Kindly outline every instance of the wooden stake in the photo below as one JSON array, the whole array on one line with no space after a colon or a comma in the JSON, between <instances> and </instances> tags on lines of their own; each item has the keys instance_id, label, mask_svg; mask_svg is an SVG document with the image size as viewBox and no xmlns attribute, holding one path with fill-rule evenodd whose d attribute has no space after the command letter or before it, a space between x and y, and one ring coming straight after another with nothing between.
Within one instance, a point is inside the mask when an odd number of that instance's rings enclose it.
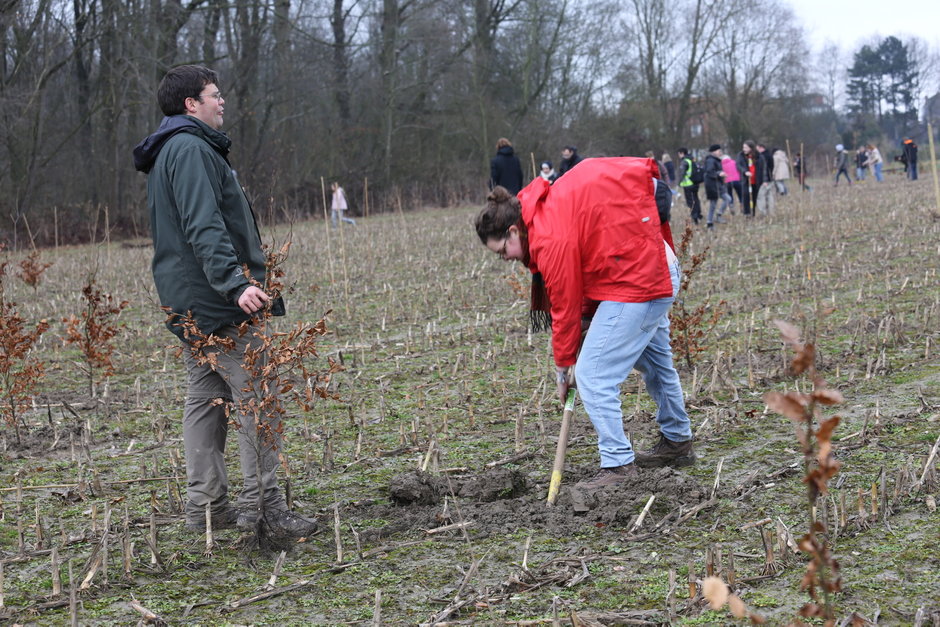
<instances>
[{"instance_id":1,"label":"wooden stake","mask_svg":"<svg viewBox=\"0 0 940 627\"><path fill-rule=\"evenodd\" d=\"M514 438L515 436L515 452L520 453L523 451L524 445L523 426L524 422L524 408L520 408L516 418Z\"/></svg>"},{"instance_id":2,"label":"wooden stake","mask_svg":"<svg viewBox=\"0 0 940 627\"><path fill-rule=\"evenodd\" d=\"M350 312L349 303L350 299L349 292L349 285L345 244L345 228L342 219L340 219L338 226L340 232L341 248L341 256L343 275L344 301L344 310L348 319L350 316ZM343 216L340 213L340 218Z\"/></svg>"},{"instance_id":3,"label":"wooden stake","mask_svg":"<svg viewBox=\"0 0 940 627\"><path fill-rule=\"evenodd\" d=\"M125 504L122 539L123 569L123 576L127 581L132 579L133 552L132 545L130 538L129 523L129 515L127 506Z\"/></svg>"},{"instance_id":4,"label":"wooden stake","mask_svg":"<svg viewBox=\"0 0 940 627\"><path fill-rule=\"evenodd\" d=\"M334 522L334 536L336 548L337 560L336 559L337 564L342 564L344 555L342 540L340 530L341 526L339 510L339 503L334 502L333 506Z\"/></svg>"},{"instance_id":5,"label":"wooden stake","mask_svg":"<svg viewBox=\"0 0 940 627\"><path fill-rule=\"evenodd\" d=\"M688 565L688 575L687 582L688 580L689 599L695 599L697 592L696 574L695 573L694 564L691 560Z\"/></svg>"},{"instance_id":6,"label":"wooden stake","mask_svg":"<svg viewBox=\"0 0 940 627\"><path fill-rule=\"evenodd\" d=\"M676 609L676 601L675 594L677 586L677 577L675 569L670 568L668 575L668 579L669 587L667 597L667 605L671 624L675 622L677 618Z\"/></svg>"},{"instance_id":7,"label":"wooden stake","mask_svg":"<svg viewBox=\"0 0 940 627\"><path fill-rule=\"evenodd\" d=\"M326 228L327 251L327 255L331 286L335 283L333 267L333 261L330 230L331 226L330 218L328 214L324 179L321 175L321 188L324 216L324 224Z\"/></svg>"},{"instance_id":8,"label":"wooden stake","mask_svg":"<svg viewBox=\"0 0 940 627\"><path fill-rule=\"evenodd\" d=\"M154 612L143 606L136 600L132 600L128 604L131 608L140 613L142 618L139 624L155 625L160 626L166 626L168 623L158 615L154 613Z\"/></svg>"},{"instance_id":9,"label":"wooden stake","mask_svg":"<svg viewBox=\"0 0 940 627\"><path fill-rule=\"evenodd\" d=\"M109 585L109 575L108 571L109 561L109 543L110 539L109 526L105 527L101 540L100 561L102 576L102 586L106 589ZM110 522L110 507L109 504L106 508L105 520ZM87 580L89 584L91 580Z\"/></svg>"},{"instance_id":10,"label":"wooden stake","mask_svg":"<svg viewBox=\"0 0 940 627\"><path fill-rule=\"evenodd\" d=\"M628 533L633 533L641 527L655 499L655 494L652 494L649 498L646 504L641 513L631 527Z\"/></svg>"},{"instance_id":11,"label":"wooden stake","mask_svg":"<svg viewBox=\"0 0 940 627\"><path fill-rule=\"evenodd\" d=\"M21 516L17 516L17 539L18 553L22 556L25 552L25 538L23 526L23 520Z\"/></svg>"},{"instance_id":12,"label":"wooden stake","mask_svg":"<svg viewBox=\"0 0 940 627\"><path fill-rule=\"evenodd\" d=\"M59 556L57 546L53 545L51 552L50 562L51 570L52 592L53 597L57 597L61 595L62 591L62 587Z\"/></svg>"},{"instance_id":13,"label":"wooden stake","mask_svg":"<svg viewBox=\"0 0 940 627\"><path fill-rule=\"evenodd\" d=\"M157 551L157 545L158 539L156 523L155 513L151 511L149 520L150 534L150 540L149 544L151 548L151 565L157 565L160 561Z\"/></svg>"},{"instance_id":14,"label":"wooden stake","mask_svg":"<svg viewBox=\"0 0 940 627\"><path fill-rule=\"evenodd\" d=\"M375 599L374 606L373 619L372 623L374 627L381 627L381 610L382 594L381 589L377 588L375 592Z\"/></svg>"},{"instance_id":15,"label":"wooden stake","mask_svg":"<svg viewBox=\"0 0 940 627\"><path fill-rule=\"evenodd\" d=\"M214 547L211 514L211 506L208 502L205 507L205 524L206 542L204 554L207 557L211 555Z\"/></svg>"},{"instance_id":16,"label":"wooden stake","mask_svg":"<svg viewBox=\"0 0 940 627\"><path fill-rule=\"evenodd\" d=\"M929 454L920 477L914 487L917 488L924 484L925 479L932 464L938 453L938 449L940 449L940 437L939 435Z\"/></svg>"},{"instance_id":17,"label":"wooden stake","mask_svg":"<svg viewBox=\"0 0 940 627\"><path fill-rule=\"evenodd\" d=\"M940 181L938 181L938 173L933 136L932 124L928 122L927 126L929 142L930 154L935 194L938 210L940 210Z\"/></svg>"},{"instance_id":18,"label":"wooden stake","mask_svg":"<svg viewBox=\"0 0 940 627\"><path fill-rule=\"evenodd\" d=\"M273 571L265 587L265 590L272 590L274 589L281 570L286 557L286 551L282 550L276 560Z\"/></svg>"},{"instance_id":19,"label":"wooden stake","mask_svg":"<svg viewBox=\"0 0 940 627\"><path fill-rule=\"evenodd\" d=\"M844 491L840 491L840 504L839 527L840 531L844 530L847 526L847 514L846 499L846 495Z\"/></svg>"},{"instance_id":20,"label":"wooden stake","mask_svg":"<svg viewBox=\"0 0 940 627\"><path fill-rule=\"evenodd\" d=\"M70 626L73 627L78 627L76 590L74 582L73 567L71 558L68 563L69 595L69 604Z\"/></svg>"},{"instance_id":21,"label":"wooden stake","mask_svg":"<svg viewBox=\"0 0 940 627\"><path fill-rule=\"evenodd\" d=\"M370 212L370 208L368 186L368 179L366 176L364 179L364 190L363 194L364 202L364 216L369 217Z\"/></svg>"},{"instance_id":22,"label":"wooden stake","mask_svg":"<svg viewBox=\"0 0 940 627\"><path fill-rule=\"evenodd\" d=\"M711 492L710 497L712 499L716 498L716 494L720 484L720 478L724 460L726 458L722 457L717 464L716 473Z\"/></svg>"}]
</instances>

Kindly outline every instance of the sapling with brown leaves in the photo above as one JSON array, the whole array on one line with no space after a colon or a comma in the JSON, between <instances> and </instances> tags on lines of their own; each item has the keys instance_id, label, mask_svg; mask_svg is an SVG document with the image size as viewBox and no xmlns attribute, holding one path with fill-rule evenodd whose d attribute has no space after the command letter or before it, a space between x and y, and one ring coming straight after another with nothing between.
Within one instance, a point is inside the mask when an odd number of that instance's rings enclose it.
<instances>
[{"instance_id":1,"label":"sapling with brown leaves","mask_svg":"<svg viewBox=\"0 0 940 627\"><path fill-rule=\"evenodd\" d=\"M803 605L799 612L802 617L814 617L822 619L826 625L835 625L835 616L831 596L841 590L842 582L838 563L831 554L827 540L827 521L818 519L814 511L819 495L825 496L828 491L828 482L838 471L841 465L832 452L832 434L840 420L839 416L822 419L821 408L843 402L842 394L828 386L815 367L816 355L814 344L801 342L799 329L784 321L776 320L775 324L780 329L784 343L794 350L795 355L790 364L790 373L795 377L806 376L812 383L812 393L793 391L783 393L772 391L765 393L764 400L768 407L792 421L804 456L805 475L803 480L807 487L807 506L809 530L798 543L800 549L811 558L801 582L801 589L808 591L812 601Z\"/></svg>"},{"instance_id":2,"label":"sapling with brown leaves","mask_svg":"<svg viewBox=\"0 0 940 627\"><path fill-rule=\"evenodd\" d=\"M274 331L271 322L272 314L269 307L260 311L253 320L239 324L238 333L242 336L250 333L254 339L238 357L250 383L236 401L216 400L225 407L226 416L237 430L245 429L255 437L250 438L254 449L259 498L256 504L258 515L254 541L261 546L280 546L278 539L265 537L265 505L263 496L268 490L266 475L263 471L263 456L268 449L275 452L281 465L286 466L287 462L282 450L283 420L289 404L304 412L311 412L317 398L338 398L336 394L329 391L325 383L332 374L342 370L342 366L328 358L328 368L322 372L313 367L313 360L318 357L317 341L328 331L323 317L315 323L298 322L287 331ZM174 323L182 327L194 359L200 364L216 365L220 354L233 350L234 340L201 332L191 315L176 315ZM263 285L254 280L245 267L245 275L252 284L264 290L274 301L282 292L283 263L288 259L289 241L276 252L266 248L266 279Z\"/></svg>"},{"instance_id":3,"label":"sapling with brown leaves","mask_svg":"<svg viewBox=\"0 0 940 627\"><path fill-rule=\"evenodd\" d=\"M35 290L41 281L43 274L53 263L44 263L40 261L40 254L38 250L34 250L26 257L19 262L16 274L24 283Z\"/></svg>"},{"instance_id":4,"label":"sapling with brown leaves","mask_svg":"<svg viewBox=\"0 0 940 627\"><path fill-rule=\"evenodd\" d=\"M6 425L13 427L17 443L20 443L20 430L23 412L29 407L29 402L45 373L45 363L33 355L33 350L43 333L48 330L49 324L42 319L31 328L20 314L16 303L6 299L4 280L7 265L4 261L0 266L0 398L0 415Z\"/></svg>"},{"instance_id":5,"label":"sapling with brown leaves","mask_svg":"<svg viewBox=\"0 0 940 627\"><path fill-rule=\"evenodd\" d=\"M80 316L72 315L62 319L66 326L63 344L77 346L84 361L81 367L88 377L89 393L93 398L95 384L115 374L114 364L112 360L114 349L112 339L118 334L119 326L114 320L129 303L125 300L118 302L109 294L103 292L96 284L95 279L91 278L82 289L82 294L85 304Z\"/></svg>"},{"instance_id":6,"label":"sapling with brown leaves","mask_svg":"<svg viewBox=\"0 0 940 627\"><path fill-rule=\"evenodd\" d=\"M670 311L669 316L671 327L671 345L677 361L684 361L689 369L693 369L696 356L707 349L706 343L709 336L724 312L725 300L719 301L716 305L707 300L693 308L687 308L684 295L688 293L692 280L701 269L710 248L706 246L699 254L692 253L691 248L693 233L691 222L687 222L676 253L681 263L682 275L679 294Z\"/></svg>"}]
</instances>

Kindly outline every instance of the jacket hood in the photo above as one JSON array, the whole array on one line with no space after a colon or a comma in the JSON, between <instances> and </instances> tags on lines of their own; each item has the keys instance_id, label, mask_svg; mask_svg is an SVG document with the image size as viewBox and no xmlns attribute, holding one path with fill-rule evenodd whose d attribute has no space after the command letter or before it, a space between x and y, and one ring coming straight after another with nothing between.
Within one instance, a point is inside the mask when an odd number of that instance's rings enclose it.
<instances>
[{"instance_id":1,"label":"jacket hood","mask_svg":"<svg viewBox=\"0 0 940 627\"><path fill-rule=\"evenodd\" d=\"M135 168L139 171L147 173L151 170L164 144L172 137L181 132L186 132L200 136L225 158L232 141L223 132L212 129L204 123L188 115L174 115L163 118L157 130L139 143L133 150Z\"/></svg>"},{"instance_id":2,"label":"jacket hood","mask_svg":"<svg viewBox=\"0 0 940 627\"><path fill-rule=\"evenodd\" d=\"M497 154L507 156L511 156L515 153L513 147L509 146L504 146L498 149Z\"/></svg>"}]
</instances>

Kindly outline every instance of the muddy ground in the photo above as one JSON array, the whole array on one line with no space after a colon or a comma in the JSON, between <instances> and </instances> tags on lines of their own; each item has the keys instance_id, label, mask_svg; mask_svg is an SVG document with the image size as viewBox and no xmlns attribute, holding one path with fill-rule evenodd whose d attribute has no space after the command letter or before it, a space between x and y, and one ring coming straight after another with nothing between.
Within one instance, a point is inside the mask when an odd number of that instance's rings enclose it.
<instances>
[{"instance_id":1,"label":"muddy ground","mask_svg":"<svg viewBox=\"0 0 940 627\"><path fill-rule=\"evenodd\" d=\"M939 285L940 217L928 180L834 189L815 184L813 193L779 198L775 215L746 219L738 213L714 233L695 230L690 253L706 255L682 297L687 312L703 304L716 323L698 323L697 353L678 362L696 437L697 465L685 469L642 469L636 482L590 495L571 488L598 467L593 432L580 407L576 410L561 493L554 508L545 503L561 410L552 397L549 337L526 332L525 273L485 253L468 226L473 207L379 216L338 232L315 222L293 224L287 325L328 314L329 334L320 341L320 366L330 357L346 368L328 381L339 400L321 400L311 412L292 411L286 429L290 487L295 509L320 519L322 532L290 547L272 589L267 588L278 553L259 549L236 530L219 531L209 554L204 537L184 531L177 497L184 488L180 428L184 376L156 307L146 247L112 245L41 252L52 265L35 291L7 272L4 295L28 321L46 318L54 325L34 352L47 366L18 443L10 426L3 427L0 455L4 623L55 625L69 621L68 563L78 588L99 556L106 512L111 511L106 563L75 596L79 624L130 624L141 618L133 599L170 624L552 624L734 624L727 610L711 610L701 597L700 583L710 572L723 578L768 624L786 624L810 598L799 586L808 560L792 548L815 517L828 523L826 540L841 565L842 591L830 599L839 622L855 615L877 625L940 624L940 574L937 458L928 458L940 436ZM772 320L789 319L817 346L819 372L847 401L823 413L841 415L833 453L844 464L812 511L806 499L803 458L792 425L763 405L766 390L809 390L813 383L787 375L788 353ZM80 284L93 274L104 289L129 302L116 343L116 375L95 385L92 397L80 354L59 342L63 317L81 310ZM653 404L634 374L623 384L625 424L637 448L656 441ZM49 553L54 545L62 559L63 593L54 595ZM240 484L235 444L229 462L234 491ZM158 533L156 565L147 544L152 520ZM684 211L677 205L673 226L679 234ZM267 229L279 245L288 230ZM22 255L6 253L12 269Z\"/></svg>"}]
</instances>

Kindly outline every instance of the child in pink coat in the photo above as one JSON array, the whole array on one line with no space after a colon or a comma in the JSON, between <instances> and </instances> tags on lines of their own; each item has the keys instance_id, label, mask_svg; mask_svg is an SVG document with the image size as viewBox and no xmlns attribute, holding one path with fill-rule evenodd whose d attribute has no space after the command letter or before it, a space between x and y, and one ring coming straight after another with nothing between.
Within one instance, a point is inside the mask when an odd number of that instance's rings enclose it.
<instances>
[{"instance_id":1,"label":"child in pink coat","mask_svg":"<svg viewBox=\"0 0 940 627\"><path fill-rule=\"evenodd\" d=\"M733 191L736 191L739 202L743 203L742 196L742 191L740 178L740 174L736 166L735 160L726 154L722 156L721 166L725 174L725 182L727 194L732 198L729 204L729 208L733 216L734 212L734 195Z\"/></svg>"}]
</instances>

